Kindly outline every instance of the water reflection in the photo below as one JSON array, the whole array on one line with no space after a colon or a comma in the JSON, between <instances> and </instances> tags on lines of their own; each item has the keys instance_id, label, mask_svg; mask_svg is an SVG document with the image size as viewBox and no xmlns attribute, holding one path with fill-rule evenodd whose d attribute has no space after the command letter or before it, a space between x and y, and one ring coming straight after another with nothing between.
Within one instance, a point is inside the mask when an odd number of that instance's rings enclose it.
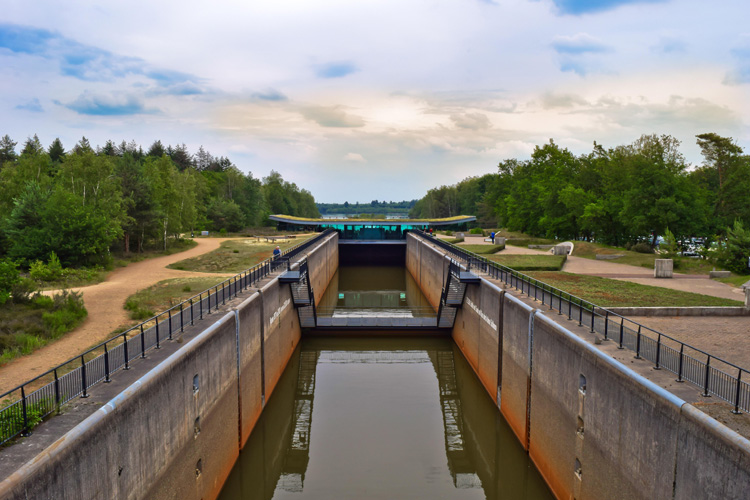
<instances>
[{"instance_id":1,"label":"water reflection","mask_svg":"<svg viewBox=\"0 0 750 500\"><path fill-rule=\"evenodd\" d=\"M432 317L436 314L413 278L403 266L340 266L328 286L318 306L317 312L319 316L346 317L370 317L375 316L406 317Z\"/></svg>"},{"instance_id":2,"label":"water reflection","mask_svg":"<svg viewBox=\"0 0 750 500\"><path fill-rule=\"evenodd\" d=\"M320 339L305 339L291 361L219 496L221 500L303 498L475 498L542 499L553 498L521 447L452 341L448 339Z\"/></svg>"}]
</instances>

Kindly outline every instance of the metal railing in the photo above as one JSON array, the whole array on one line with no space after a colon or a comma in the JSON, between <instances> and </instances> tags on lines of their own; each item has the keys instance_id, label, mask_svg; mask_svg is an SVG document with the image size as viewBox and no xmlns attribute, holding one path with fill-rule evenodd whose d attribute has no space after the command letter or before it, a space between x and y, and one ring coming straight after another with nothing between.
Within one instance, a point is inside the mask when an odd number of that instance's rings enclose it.
<instances>
[{"instance_id":1,"label":"metal railing","mask_svg":"<svg viewBox=\"0 0 750 500\"><path fill-rule=\"evenodd\" d=\"M86 398L91 387L102 382L110 382L113 374L120 370L128 370L133 361L144 358L151 349L160 349L163 342L184 331L184 327L191 325L216 311L223 304L281 267L288 267L290 259L334 231L329 229L282 252L280 257L268 259L214 286L207 289L99 344L83 353L28 381L0 395L0 401L10 400L0 411L0 445L20 435L28 436L33 426L52 413L59 412L62 405L79 396Z\"/></svg>"},{"instance_id":2,"label":"metal railing","mask_svg":"<svg viewBox=\"0 0 750 500\"><path fill-rule=\"evenodd\" d=\"M750 412L750 373L743 368L616 313L507 267L492 261L419 230L412 230L411 232L440 247L465 263L468 269L475 269L503 282L536 300L549 309L578 322L579 326L584 326L604 336L604 339L617 343L618 348L635 352L635 358L652 362L657 370L664 369L677 375L677 382L686 381L698 386L706 397L714 395L732 404L734 413Z\"/></svg>"}]
</instances>

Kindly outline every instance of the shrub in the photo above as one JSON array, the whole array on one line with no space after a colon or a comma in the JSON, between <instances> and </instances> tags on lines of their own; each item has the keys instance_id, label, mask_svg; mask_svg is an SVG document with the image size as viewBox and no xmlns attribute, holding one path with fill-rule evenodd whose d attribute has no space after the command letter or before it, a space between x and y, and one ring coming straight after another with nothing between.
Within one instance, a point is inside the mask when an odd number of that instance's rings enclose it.
<instances>
[{"instance_id":1,"label":"shrub","mask_svg":"<svg viewBox=\"0 0 750 500\"><path fill-rule=\"evenodd\" d=\"M63 276L63 269L59 259L55 253L51 251L49 259L46 265L42 261L38 260L31 264L30 271L30 275L33 279L41 282L48 281L55 281L61 279Z\"/></svg>"},{"instance_id":2,"label":"shrub","mask_svg":"<svg viewBox=\"0 0 750 500\"><path fill-rule=\"evenodd\" d=\"M32 298L32 302L35 307L41 309L52 309L54 305L54 301L52 297L47 296L39 294Z\"/></svg>"},{"instance_id":3,"label":"shrub","mask_svg":"<svg viewBox=\"0 0 750 500\"><path fill-rule=\"evenodd\" d=\"M23 277L11 287L11 293L13 302L19 304L24 304L30 302L32 293L36 290L36 286L32 279Z\"/></svg>"},{"instance_id":4,"label":"shrub","mask_svg":"<svg viewBox=\"0 0 750 500\"><path fill-rule=\"evenodd\" d=\"M17 284L21 279L19 272L17 268L17 264L13 261L8 259L0 259L0 305L2 305L10 298L13 286Z\"/></svg>"},{"instance_id":5,"label":"shrub","mask_svg":"<svg viewBox=\"0 0 750 500\"><path fill-rule=\"evenodd\" d=\"M453 231L449 230L446 230L444 234L447 236L451 236L453 235Z\"/></svg>"},{"instance_id":6,"label":"shrub","mask_svg":"<svg viewBox=\"0 0 750 500\"><path fill-rule=\"evenodd\" d=\"M183 292L191 292L192 290L190 285L185 285L182 289Z\"/></svg>"},{"instance_id":7,"label":"shrub","mask_svg":"<svg viewBox=\"0 0 750 500\"><path fill-rule=\"evenodd\" d=\"M471 234L480 235L484 235L484 231L480 228L473 228L468 232Z\"/></svg>"},{"instance_id":8,"label":"shrub","mask_svg":"<svg viewBox=\"0 0 750 500\"><path fill-rule=\"evenodd\" d=\"M630 250L635 252L647 254L653 253L653 249L648 242L638 242L631 246Z\"/></svg>"},{"instance_id":9,"label":"shrub","mask_svg":"<svg viewBox=\"0 0 750 500\"><path fill-rule=\"evenodd\" d=\"M87 316L87 312L84 306L81 292L68 292L67 290L53 296L53 311L43 313L42 318L45 325L50 332L53 338L63 334L72 329L82 320Z\"/></svg>"},{"instance_id":10,"label":"shrub","mask_svg":"<svg viewBox=\"0 0 750 500\"><path fill-rule=\"evenodd\" d=\"M664 235L664 242L660 245L660 249L665 252L665 257L669 259L675 259L678 254L678 246L677 241L673 233L667 228Z\"/></svg>"},{"instance_id":11,"label":"shrub","mask_svg":"<svg viewBox=\"0 0 750 500\"><path fill-rule=\"evenodd\" d=\"M738 274L748 274L748 259L750 256L750 230L745 229L743 225L740 221L735 221L733 228L728 228L726 241L722 244L717 252L717 263L724 268Z\"/></svg>"}]
</instances>

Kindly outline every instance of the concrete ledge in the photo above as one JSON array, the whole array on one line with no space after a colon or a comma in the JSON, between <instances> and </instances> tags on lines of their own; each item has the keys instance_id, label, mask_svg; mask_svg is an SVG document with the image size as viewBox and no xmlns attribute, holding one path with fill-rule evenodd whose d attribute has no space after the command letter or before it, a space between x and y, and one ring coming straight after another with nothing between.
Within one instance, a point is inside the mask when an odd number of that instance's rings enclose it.
<instances>
[{"instance_id":1,"label":"concrete ledge","mask_svg":"<svg viewBox=\"0 0 750 500\"><path fill-rule=\"evenodd\" d=\"M750 309L739 306L698 306L696 307L616 307L608 308L609 311L623 316L663 317L672 316L713 316L720 317L743 316L750 316Z\"/></svg>"},{"instance_id":2,"label":"concrete ledge","mask_svg":"<svg viewBox=\"0 0 750 500\"><path fill-rule=\"evenodd\" d=\"M537 245L532 244L528 245L528 248L531 249L548 250L553 248L557 245Z\"/></svg>"},{"instance_id":3,"label":"concrete ledge","mask_svg":"<svg viewBox=\"0 0 750 500\"><path fill-rule=\"evenodd\" d=\"M709 277L712 278L726 278L731 277L731 272L729 271L710 271L709 273Z\"/></svg>"}]
</instances>

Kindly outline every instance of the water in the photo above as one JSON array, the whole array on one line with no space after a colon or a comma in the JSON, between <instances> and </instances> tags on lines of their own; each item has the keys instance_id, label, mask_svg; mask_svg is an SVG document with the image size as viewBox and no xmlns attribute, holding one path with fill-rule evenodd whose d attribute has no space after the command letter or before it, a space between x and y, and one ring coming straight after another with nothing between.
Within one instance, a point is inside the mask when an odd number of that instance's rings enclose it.
<instances>
[{"instance_id":1,"label":"water","mask_svg":"<svg viewBox=\"0 0 750 500\"><path fill-rule=\"evenodd\" d=\"M436 313L409 272L402 266L339 266L318 305L317 312L318 316L348 317L367 317L372 315L398 317L434 317Z\"/></svg>"},{"instance_id":2,"label":"water","mask_svg":"<svg viewBox=\"0 0 750 500\"><path fill-rule=\"evenodd\" d=\"M220 500L365 498L369 499L418 498L433 499L550 499L554 498L452 340L443 338L303 338L220 494Z\"/></svg>"}]
</instances>

